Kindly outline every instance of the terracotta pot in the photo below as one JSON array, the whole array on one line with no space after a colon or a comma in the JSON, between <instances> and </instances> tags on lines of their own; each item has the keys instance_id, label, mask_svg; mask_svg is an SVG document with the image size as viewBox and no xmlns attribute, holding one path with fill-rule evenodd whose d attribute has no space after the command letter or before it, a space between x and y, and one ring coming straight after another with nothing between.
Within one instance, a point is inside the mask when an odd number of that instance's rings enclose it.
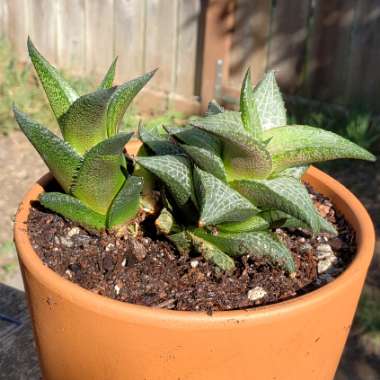
<instances>
[{"instance_id":1,"label":"terracotta pot","mask_svg":"<svg viewBox=\"0 0 380 380\"><path fill-rule=\"evenodd\" d=\"M348 334L369 264L373 253L375 237L372 223L364 207L346 188L316 168L311 168L304 178L319 191L329 197L350 222L357 233L358 251L356 257L346 271L335 280L322 288L291 300L250 310L218 312L210 316L205 313L171 311L123 303L94 294L62 278L44 265L34 251L28 238L25 224L30 208L30 202L36 199L48 179L46 175L31 189L22 202L16 217L15 238L29 303L43 376L45 380L144 380L221 380L225 379L292 380L325 380L333 378Z\"/></svg>"}]
</instances>

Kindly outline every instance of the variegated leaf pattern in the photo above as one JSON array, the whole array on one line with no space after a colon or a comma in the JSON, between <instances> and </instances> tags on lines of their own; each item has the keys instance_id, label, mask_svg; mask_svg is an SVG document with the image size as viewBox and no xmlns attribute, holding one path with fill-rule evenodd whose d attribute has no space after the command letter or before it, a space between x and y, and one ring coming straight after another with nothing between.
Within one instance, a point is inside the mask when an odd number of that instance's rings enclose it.
<instances>
[{"instance_id":1,"label":"variegated leaf pattern","mask_svg":"<svg viewBox=\"0 0 380 380\"><path fill-rule=\"evenodd\" d=\"M192 248L192 243L191 239L186 231L182 231L168 236L168 239L175 245L178 250L180 254L187 255L189 254Z\"/></svg>"},{"instance_id":2,"label":"variegated leaf pattern","mask_svg":"<svg viewBox=\"0 0 380 380\"><path fill-rule=\"evenodd\" d=\"M305 173L309 167L309 165L302 165L298 166L292 167L285 169L277 174L277 175L285 177L292 177L301 180L302 177Z\"/></svg>"},{"instance_id":3,"label":"variegated leaf pattern","mask_svg":"<svg viewBox=\"0 0 380 380\"><path fill-rule=\"evenodd\" d=\"M224 142L223 159L229 180L236 179L253 177L258 178L266 177L271 171L271 158L268 152L262 143L254 139L244 128L242 122L240 112L226 111L225 112L209 116L192 121L191 125L206 131L221 138Z\"/></svg>"},{"instance_id":4,"label":"variegated leaf pattern","mask_svg":"<svg viewBox=\"0 0 380 380\"><path fill-rule=\"evenodd\" d=\"M112 87L115 75L116 68L116 64L118 59L118 57L116 57L109 68L100 85L99 86L100 89L108 89Z\"/></svg>"},{"instance_id":5,"label":"variegated leaf pattern","mask_svg":"<svg viewBox=\"0 0 380 380\"><path fill-rule=\"evenodd\" d=\"M256 103L257 111L259 115L260 124L262 129L265 130L286 125L287 123L286 111L280 90L277 84L274 72L272 71L267 73L261 82L254 88L254 98Z\"/></svg>"},{"instance_id":6,"label":"variegated leaf pattern","mask_svg":"<svg viewBox=\"0 0 380 380\"><path fill-rule=\"evenodd\" d=\"M78 94L76 92L70 85L59 73L56 68L49 64L49 63L39 52L34 45L29 37L27 43L29 55L49 101L50 105L57 120L67 111L72 103L78 98Z\"/></svg>"},{"instance_id":7,"label":"variegated leaf pattern","mask_svg":"<svg viewBox=\"0 0 380 380\"><path fill-rule=\"evenodd\" d=\"M120 190L125 181L125 175L122 168L126 166L125 159L122 153L124 147L131 137L133 133L121 133L111 138L103 141L92 148L85 154L82 165L78 173L78 175L72 188L72 194L95 211L105 216L113 200Z\"/></svg>"},{"instance_id":8,"label":"variegated leaf pattern","mask_svg":"<svg viewBox=\"0 0 380 380\"><path fill-rule=\"evenodd\" d=\"M108 211L107 218L107 228L114 228L124 224L129 221L133 219L137 214L139 210L140 206L140 194L142 190L143 184L143 179L139 177L133 176L129 176L122 186L120 190L113 200L111 205Z\"/></svg>"},{"instance_id":9,"label":"variegated leaf pattern","mask_svg":"<svg viewBox=\"0 0 380 380\"><path fill-rule=\"evenodd\" d=\"M298 125L289 126L271 129L264 132L263 137L270 140L267 147L272 157L273 165L273 172L277 173L285 169L290 167L340 158L352 158L373 161L377 158L364 149L355 144L332 132L308 126Z\"/></svg>"},{"instance_id":10,"label":"variegated leaf pattern","mask_svg":"<svg viewBox=\"0 0 380 380\"><path fill-rule=\"evenodd\" d=\"M160 178L170 191L175 200L179 206L184 205L189 199L194 197L192 183L192 178L189 161L185 157L170 155L161 155L163 156L141 157L137 157L136 160L139 164Z\"/></svg>"},{"instance_id":11,"label":"variegated leaf pattern","mask_svg":"<svg viewBox=\"0 0 380 380\"><path fill-rule=\"evenodd\" d=\"M199 196L199 201L201 210L199 222L199 226L213 225L225 222L240 221L244 220L258 212L257 208L250 202L236 191L232 189L226 184L212 175L196 167L194 170L194 177L195 187Z\"/></svg>"},{"instance_id":12,"label":"variegated leaf pattern","mask_svg":"<svg viewBox=\"0 0 380 380\"><path fill-rule=\"evenodd\" d=\"M115 89L100 89L92 93L80 97L70 106L66 113L59 118L59 122L64 139L79 153L83 154L98 143L107 139L106 119L108 102Z\"/></svg>"},{"instance_id":13,"label":"variegated leaf pattern","mask_svg":"<svg viewBox=\"0 0 380 380\"><path fill-rule=\"evenodd\" d=\"M232 272L235 268L235 264L233 259L221 250L214 245L199 237L189 232L190 237L191 237L194 249L202 255L206 260L211 262L224 271L228 272Z\"/></svg>"},{"instance_id":14,"label":"variegated leaf pattern","mask_svg":"<svg viewBox=\"0 0 380 380\"><path fill-rule=\"evenodd\" d=\"M150 80L153 76L157 70L156 69L139 77L129 81L117 87L113 93L111 97L108 105L107 116L107 126L108 136L110 137L114 135L118 132L119 124L127 108L135 97L140 91Z\"/></svg>"},{"instance_id":15,"label":"variegated leaf pattern","mask_svg":"<svg viewBox=\"0 0 380 380\"><path fill-rule=\"evenodd\" d=\"M318 215L314 206L305 187L301 184L299 180L289 177L279 177L274 179L262 180L247 180L235 181L230 185L248 199L255 203L260 209L273 209L282 211L304 222L311 228L313 232L318 233L319 229Z\"/></svg>"},{"instance_id":16,"label":"variegated leaf pattern","mask_svg":"<svg viewBox=\"0 0 380 380\"><path fill-rule=\"evenodd\" d=\"M266 231L252 232L235 233L219 232L216 236L201 229L196 229L191 232L197 236L211 243L230 256L238 256L249 255L259 257L267 257L272 263L277 264L284 268L287 272L291 273L295 272L296 269L292 253L280 242L274 234Z\"/></svg>"},{"instance_id":17,"label":"variegated leaf pattern","mask_svg":"<svg viewBox=\"0 0 380 380\"><path fill-rule=\"evenodd\" d=\"M82 158L72 147L49 130L31 119L25 114L14 107L14 112L16 120L25 135L38 152L59 184L65 192L69 192L73 182L73 179L77 172L82 162Z\"/></svg>"},{"instance_id":18,"label":"variegated leaf pattern","mask_svg":"<svg viewBox=\"0 0 380 380\"><path fill-rule=\"evenodd\" d=\"M205 171L213 174L214 176L223 181L226 182L226 174L223 162L221 158L214 153L206 149L201 148L196 146L182 144L181 146L184 151L189 155L196 165Z\"/></svg>"},{"instance_id":19,"label":"variegated leaf pattern","mask_svg":"<svg viewBox=\"0 0 380 380\"><path fill-rule=\"evenodd\" d=\"M48 192L41 195L39 199L41 204L45 207L61 215L70 220L78 223L83 226L98 230L104 230L106 226L106 219L105 215L100 214L88 207L78 199L66 194L54 192Z\"/></svg>"},{"instance_id":20,"label":"variegated leaf pattern","mask_svg":"<svg viewBox=\"0 0 380 380\"><path fill-rule=\"evenodd\" d=\"M253 91L250 70L248 69L244 78L241 90L240 99L240 109L242 121L245 128L255 139L260 139L262 133L262 129L256 102Z\"/></svg>"}]
</instances>

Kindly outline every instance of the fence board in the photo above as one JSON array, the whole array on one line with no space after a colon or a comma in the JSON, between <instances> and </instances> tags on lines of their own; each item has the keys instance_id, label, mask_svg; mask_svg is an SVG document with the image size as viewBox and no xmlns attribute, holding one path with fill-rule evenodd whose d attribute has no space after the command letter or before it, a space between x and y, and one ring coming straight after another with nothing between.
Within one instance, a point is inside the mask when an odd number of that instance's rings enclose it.
<instances>
[{"instance_id":1,"label":"fence board","mask_svg":"<svg viewBox=\"0 0 380 380\"><path fill-rule=\"evenodd\" d=\"M306 49L307 27L309 12L309 0L293 0L291 1L277 1L276 5L273 10L271 33L269 49L268 65L267 70L277 70L276 76L280 83L282 88L289 93L293 93L299 88L302 83L306 58Z\"/></svg>"},{"instance_id":2,"label":"fence board","mask_svg":"<svg viewBox=\"0 0 380 380\"><path fill-rule=\"evenodd\" d=\"M256 83L260 80L266 70L268 49L268 41L270 30L272 4L271 0L237 0L234 30L232 38L230 74L231 84L236 87L239 87L247 68L251 67L252 82Z\"/></svg>"},{"instance_id":3,"label":"fence board","mask_svg":"<svg viewBox=\"0 0 380 380\"><path fill-rule=\"evenodd\" d=\"M145 71L151 70L159 66L159 70L152 81L151 87L168 93L173 90L175 75L175 55L177 40L177 14L178 0L148 0L146 3L147 8L146 13L145 54Z\"/></svg>"},{"instance_id":4,"label":"fence board","mask_svg":"<svg viewBox=\"0 0 380 380\"><path fill-rule=\"evenodd\" d=\"M144 44L145 6L144 2L140 0L115 0L115 11L114 15L115 19L115 53L118 57L118 64L117 77L123 81L127 80L142 74L144 70Z\"/></svg>"},{"instance_id":5,"label":"fence board","mask_svg":"<svg viewBox=\"0 0 380 380\"><path fill-rule=\"evenodd\" d=\"M85 44L82 42L85 41L85 0L58 0L57 21L57 60L60 68L66 68L73 72L83 73L85 68Z\"/></svg>"},{"instance_id":6,"label":"fence board","mask_svg":"<svg viewBox=\"0 0 380 380\"><path fill-rule=\"evenodd\" d=\"M57 2L48 0L28 0L29 10L29 34L39 51L51 62L57 62Z\"/></svg>"},{"instance_id":7,"label":"fence board","mask_svg":"<svg viewBox=\"0 0 380 380\"><path fill-rule=\"evenodd\" d=\"M349 66L349 60L350 42L354 10L355 0L331 0L327 1L317 0L315 11L315 20L312 30L310 44L310 51L308 67L308 78L306 94L314 98L325 100L335 99L338 101L343 101L347 80L347 74Z\"/></svg>"},{"instance_id":8,"label":"fence board","mask_svg":"<svg viewBox=\"0 0 380 380\"><path fill-rule=\"evenodd\" d=\"M8 23L8 10L6 4L6 2L2 1L0 1L0 37L2 38L6 36L7 35Z\"/></svg>"},{"instance_id":9,"label":"fence board","mask_svg":"<svg viewBox=\"0 0 380 380\"><path fill-rule=\"evenodd\" d=\"M197 35L200 19L200 4L199 0L179 0L178 8L178 41L177 50L175 87L174 92L185 96L191 97L195 95L195 89L197 57Z\"/></svg>"},{"instance_id":10,"label":"fence board","mask_svg":"<svg viewBox=\"0 0 380 380\"><path fill-rule=\"evenodd\" d=\"M15 53L20 60L24 61L27 59L26 44L28 32L28 0L6 0L5 2L7 10L8 18L8 28L7 32L9 39L11 42Z\"/></svg>"},{"instance_id":11,"label":"fence board","mask_svg":"<svg viewBox=\"0 0 380 380\"><path fill-rule=\"evenodd\" d=\"M111 64L114 57L113 46L114 37L113 34L113 28L114 22L113 17L114 13L113 8L113 0L101 0L103 1L86 0L85 4L86 22L86 71L89 73L93 73L99 75L103 75Z\"/></svg>"},{"instance_id":12,"label":"fence board","mask_svg":"<svg viewBox=\"0 0 380 380\"><path fill-rule=\"evenodd\" d=\"M380 28L380 3L376 0L362 0L358 1L355 13L351 47L351 62L348 76L346 97L347 103L358 104L363 104L374 109L379 109L380 105L379 93L380 83L380 73L378 68L380 60L380 41L378 37Z\"/></svg>"}]
</instances>

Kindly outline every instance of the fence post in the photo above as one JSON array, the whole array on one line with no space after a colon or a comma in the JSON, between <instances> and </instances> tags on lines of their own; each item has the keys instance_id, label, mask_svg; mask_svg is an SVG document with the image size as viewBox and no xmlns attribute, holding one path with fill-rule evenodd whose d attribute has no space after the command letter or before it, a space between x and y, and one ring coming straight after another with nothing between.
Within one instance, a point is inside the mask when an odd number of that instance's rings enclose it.
<instances>
[{"instance_id":1,"label":"fence post","mask_svg":"<svg viewBox=\"0 0 380 380\"><path fill-rule=\"evenodd\" d=\"M234 18L235 0L209 0L206 1L203 51L202 78L201 85L201 111L207 110L207 104L214 96L215 82L217 71L216 66L219 59L223 60L223 81L228 80L229 70L229 53L231 45L231 40Z\"/></svg>"}]
</instances>

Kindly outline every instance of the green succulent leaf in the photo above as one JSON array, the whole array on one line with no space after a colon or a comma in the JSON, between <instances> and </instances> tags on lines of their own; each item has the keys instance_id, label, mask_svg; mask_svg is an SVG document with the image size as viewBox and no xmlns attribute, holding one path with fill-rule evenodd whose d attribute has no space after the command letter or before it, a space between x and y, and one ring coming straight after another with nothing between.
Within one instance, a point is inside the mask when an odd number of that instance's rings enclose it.
<instances>
[{"instance_id":1,"label":"green succulent leaf","mask_svg":"<svg viewBox=\"0 0 380 380\"><path fill-rule=\"evenodd\" d=\"M234 271L235 267L234 260L214 245L191 233L189 233L195 250L201 254L206 260L211 262L224 271L229 272Z\"/></svg>"},{"instance_id":2,"label":"green succulent leaf","mask_svg":"<svg viewBox=\"0 0 380 380\"><path fill-rule=\"evenodd\" d=\"M69 192L73 182L73 179L79 167L80 167L82 158L72 149L70 145L58 137L49 130L31 119L25 114L21 112L14 106L14 112L16 120L25 135L38 152L59 184L65 192Z\"/></svg>"},{"instance_id":3,"label":"green succulent leaf","mask_svg":"<svg viewBox=\"0 0 380 380\"><path fill-rule=\"evenodd\" d=\"M215 99L212 99L208 104L207 116L208 115L213 115L224 112L224 108L220 105L219 105Z\"/></svg>"},{"instance_id":4,"label":"green succulent leaf","mask_svg":"<svg viewBox=\"0 0 380 380\"><path fill-rule=\"evenodd\" d=\"M216 137L200 129L189 126L183 127L165 127L165 129L169 135L174 136L178 140L187 145L205 149L220 157L222 153L222 144L220 140Z\"/></svg>"},{"instance_id":5,"label":"green succulent leaf","mask_svg":"<svg viewBox=\"0 0 380 380\"><path fill-rule=\"evenodd\" d=\"M175 220L172 214L168 209L164 207L161 211L159 217L155 220L155 225L159 233L166 235L173 234L180 232L180 229Z\"/></svg>"},{"instance_id":6,"label":"green succulent leaf","mask_svg":"<svg viewBox=\"0 0 380 380\"><path fill-rule=\"evenodd\" d=\"M78 153L83 154L95 145L107 138L106 120L107 114L107 104L114 91L114 88L110 89L99 89L92 93L80 97L70 106L66 113L60 117L59 122L62 132L64 138Z\"/></svg>"},{"instance_id":7,"label":"green succulent leaf","mask_svg":"<svg viewBox=\"0 0 380 380\"><path fill-rule=\"evenodd\" d=\"M307 191L303 184L298 180L290 177L279 177L274 179L262 180L242 180L231 183L231 186L248 199L255 203L260 209L273 209L282 211L304 222L310 227L313 232L318 233L319 229L318 215Z\"/></svg>"},{"instance_id":8,"label":"green succulent leaf","mask_svg":"<svg viewBox=\"0 0 380 380\"><path fill-rule=\"evenodd\" d=\"M45 207L63 216L68 219L78 223L83 226L89 228L99 230L105 230L106 217L96 212L84 204L78 199L66 194L55 192L48 192L50 193L45 193L40 196L40 203Z\"/></svg>"},{"instance_id":9,"label":"green succulent leaf","mask_svg":"<svg viewBox=\"0 0 380 380\"><path fill-rule=\"evenodd\" d=\"M199 226L213 225L225 222L241 221L257 213L258 209L250 202L236 191L232 189L226 184L212 175L196 167L194 170L194 178L201 210L199 222Z\"/></svg>"},{"instance_id":10,"label":"green succulent leaf","mask_svg":"<svg viewBox=\"0 0 380 380\"><path fill-rule=\"evenodd\" d=\"M152 71L137 78L127 82L120 86L118 86L112 95L109 102L107 114L107 129L109 137L115 135L118 131L118 126L127 108L135 97L153 76L158 69Z\"/></svg>"},{"instance_id":11,"label":"green succulent leaf","mask_svg":"<svg viewBox=\"0 0 380 380\"><path fill-rule=\"evenodd\" d=\"M254 99L256 104L256 108L258 113L261 127L264 131L272 128L284 126L287 124L287 119L285 105L279 88L276 81L274 72L272 71L265 75L264 79L254 88Z\"/></svg>"},{"instance_id":12,"label":"green succulent leaf","mask_svg":"<svg viewBox=\"0 0 380 380\"><path fill-rule=\"evenodd\" d=\"M267 219L262 217L261 214L257 214L241 222L236 222L222 223L217 226L220 231L227 232L244 232L261 231L266 230L270 228L270 224Z\"/></svg>"},{"instance_id":13,"label":"green succulent leaf","mask_svg":"<svg viewBox=\"0 0 380 380\"><path fill-rule=\"evenodd\" d=\"M254 138L258 140L261 138L262 130L259 116L254 95L253 90L251 78L250 70L248 69L244 78L241 90L240 99L240 109L242 120L244 127Z\"/></svg>"},{"instance_id":14,"label":"green succulent leaf","mask_svg":"<svg viewBox=\"0 0 380 380\"><path fill-rule=\"evenodd\" d=\"M192 246L192 242L190 237L189 239L188 233L184 231L182 231L168 236L168 239L175 245L178 250L180 254L186 255L190 253Z\"/></svg>"},{"instance_id":15,"label":"green succulent leaf","mask_svg":"<svg viewBox=\"0 0 380 380\"><path fill-rule=\"evenodd\" d=\"M216 177L222 181L226 182L226 174L223 162L221 158L210 151L196 146L183 144L181 146L184 151L188 154L195 163L199 167L207 172L212 173Z\"/></svg>"},{"instance_id":16,"label":"green succulent leaf","mask_svg":"<svg viewBox=\"0 0 380 380\"><path fill-rule=\"evenodd\" d=\"M229 179L239 179L256 177L257 178L266 177L271 171L271 158L268 152L262 143L254 139L244 128L242 122L240 112L226 111L225 112L209 116L192 121L191 125L206 131L221 138L224 142L223 160L225 164L225 168Z\"/></svg>"},{"instance_id":17,"label":"green succulent leaf","mask_svg":"<svg viewBox=\"0 0 380 380\"><path fill-rule=\"evenodd\" d=\"M116 64L118 59L118 57L116 57L109 68L107 72L100 85L99 84L99 89L109 89L112 87L115 75L116 68Z\"/></svg>"},{"instance_id":18,"label":"green succulent leaf","mask_svg":"<svg viewBox=\"0 0 380 380\"><path fill-rule=\"evenodd\" d=\"M348 140L332 132L321 129L308 126L296 125L271 129L265 131L263 137L271 140L266 147L272 156L273 166L273 172L279 172L290 167L302 165L310 163L336 159L341 158L352 158L373 161L377 158L372 154Z\"/></svg>"},{"instance_id":19,"label":"green succulent leaf","mask_svg":"<svg viewBox=\"0 0 380 380\"><path fill-rule=\"evenodd\" d=\"M307 224L300 220L290 216L288 216L284 221L284 222L281 226L281 227L288 228L296 228L307 229L309 228ZM335 236L338 234L337 231L333 225L319 215L318 214L319 231L321 232L328 233Z\"/></svg>"},{"instance_id":20,"label":"green succulent leaf","mask_svg":"<svg viewBox=\"0 0 380 380\"><path fill-rule=\"evenodd\" d=\"M157 176L168 188L178 205L181 206L185 205L189 199L194 197L193 192L191 171L189 162L184 156L164 155L163 156L143 157L137 157L136 160L139 164Z\"/></svg>"},{"instance_id":21,"label":"green succulent leaf","mask_svg":"<svg viewBox=\"0 0 380 380\"><path fill-rule=\"evenodd\" d=\"M301 180L302 177L305 173L309 167L309 165L300 165L302 166L297 166L285 169L286 170L281 171L278 175L284 177L291 177Z\"/></svg>"},{"instance_id":22,"label":"green succulent leaf","mask_svg":"<svg viewBox=\"0 0 380 380\"><path fill-rule=\"evenodd\" d=\"M101 214L106 214L113 200L120 190L125 181L125 175L122 169L126 166L125 158L122 154L124 146L134 133L119 133L118 135L103 141L93 147L85 154L82 165L72 189L72 194L78 198L95 211Z\"/></svg>"},{"instance_id":23,"label":"green succulent leaf","mask_svg":"<svg viewBox=\"0 0 380 380\"><path fill-rule=\"evenodd\" d=\"M107 228L114 228L124 224L136 217L140 208L140 194L142 190L143 186L143 182L142 178L134 176L129 176L122 186L119 192L113 200L107 216Z\"/></svg>"},{"instance_id":24,"label":"green succulent leaf","mask_svg":"<svg viewBox=\"0 0 380 380\"><path fill-rule=\"evenodd\" d=\"M256 257L266 257L273 263L277 264L284 268L288 273L294 273L296 269L292 254L278 239L274 234L266 231L252 232L235 233L219 232L216 236L201 229L196 229L191 232L197 236L209 242L217 247L230 256L237 256L250 255Z\"/></svg>"},{"instance_id":25,"label":"green succulent leaf","mask_svg":"<svg viewBox=\"0 0 380 380\"><path fill-rule=\"evenodd\" d=\"M138 129L139 139L150 149L157 155L173 155L182 154L183 152L180 147L171 140L169 136L165 135L161 135L157 129L158 128L151 128L149 129L140 123Z\"/></svg>"},{"instance_id":26,"label":"green succulent leaf","mask_svg":"<svg viewBox=\"0 0 380 380\"><path fill-rule=\"evenodd\" d=\"M78 97L78 95L74 89L67 83L53 66L49 64L47 60L40 54L33 44L29 36L27 42L29 54L35 69L47 96L49 102L57 120L68 110L70 106Z\"/></svg>"}]
</instances>

